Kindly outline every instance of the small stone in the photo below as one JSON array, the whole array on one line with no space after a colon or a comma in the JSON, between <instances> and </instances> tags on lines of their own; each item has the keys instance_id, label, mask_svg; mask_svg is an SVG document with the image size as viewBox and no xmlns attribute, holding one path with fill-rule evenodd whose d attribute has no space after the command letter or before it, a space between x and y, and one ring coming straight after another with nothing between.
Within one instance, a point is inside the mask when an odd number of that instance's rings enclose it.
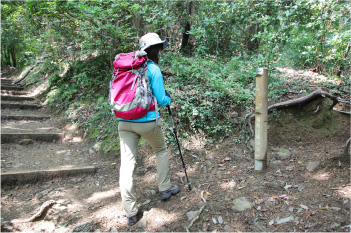
<instances>
[{"instance_id":1,"label":"small stone","mask_svg":"<svg viewBox=\"0 0 351 233\"><path fill-rule=\"evenodd\" d=\"M244 197L240 197L242 198L238 198L234 200L233 199L233 204L234 204L232 208L233 211L237 212L241 212L245 210L245 209L252 208L252 206L251 202L250 202Z\"/></svg>"},{"instance_id":2,"label":"small stone","mask_svg":"<svg viewBox=\"0 0 351 233\"><path fill-rule=\"evenodd\" d=\"M273 206L275 201L272 201L268 200L264 202L265 206L268 207L272 207Z\"/></svg>"},{"instance_id":3,"label":"small stone","mask_svg":"<svg viewBox=\"0 0 351 233\"><path fill-rule=\"evenodd\" d=\"M224 227L224 231L227 232L234 232L235 231L234 228L228 225L225 225Z\"/></svg>"},{"instance_id":4,"label":"small stone","mask_svg":"<svg viewBox=\"0 0 351 233\"><path fill-rule=\"evenodd\" d=\"M190 221L196 217L198 213L198 211L191 211L186 214L188 218L189 222Z\"/></svg>"},{"instance_id":5,"label":"small stone","mask_svg":"<svg viewBox=\"0 0 351 233\"><path fill-rule=\"evenodd\" d=\"M216 219L212 217L212 220L214 224L217 224L217 220Z\"/></svg>"},{"instance_id":6,"label":"small stone","mask_svg":"<svg viewBox=\"0 0 351 233\"><path fill-rule=\"evenodd\" d=\"M256 221L253 225L253 228L252 228L254 232L266 232L268 231L266 227L257 222Z\"/></svg>"},{"instance_id":7,"label":"small stone","mask_svg":"<svg viewBox=\"0 0 351 233\"><path fill-rule=\"evenodd\" d=\"M138 222L137 227L138 228L145 228L147 224L146 219L143 218Z\"/></svg>"},{"instance_id":8,"label":"small stone","mask_svg":"<svg viewBox=\"0 0 351 233\"><path fill-rule=\"evenodd\" d=\"M279 160L284 160L290 157L291 156L291 152L287 149L279 149L276 153L276 155L274 157Z\"/></svg>"},{"instance_id":9,"label":"small stone","mask_svg":"<svg viewBox=\"0 0 351 233\"><path fill-rule=\"evenodd\" d=\"M223 219L220 215L218 218L218 222L219 224L223 224Z\"/></svg>"},{"instance_id":10,"label":"small stone","mask_svg":"<svg viewBox=\"0 0 351 233\"><path fill-rule=\"evenodd\" d=\"M279 226L279 224L283 224L294 220L294 217L292 216L287 217L282 219L279 219L279 216L277 220L276 218L276 222Z\"/></svg>"},{"instance_id":11,"label":"small stone","mask_svg":"<svg viewBox=\"0 0 351 233\"><path fill-rule=\"evenodd\" d=\"M75 226L72 230L72 232L93 232L95 227L95 223L93 222L88 222Z\"/></svg>"},{"instance_id":12,"label":"small stone","mask_svg":"<svg viewBox=\"0 0 351 233\"><path fill-rule=\"evenodd\" d=\"M312 172L316 170L321 163L320 161L309 161L306 165L306 169L307 171Z\"/></svg>"}]
</instances>

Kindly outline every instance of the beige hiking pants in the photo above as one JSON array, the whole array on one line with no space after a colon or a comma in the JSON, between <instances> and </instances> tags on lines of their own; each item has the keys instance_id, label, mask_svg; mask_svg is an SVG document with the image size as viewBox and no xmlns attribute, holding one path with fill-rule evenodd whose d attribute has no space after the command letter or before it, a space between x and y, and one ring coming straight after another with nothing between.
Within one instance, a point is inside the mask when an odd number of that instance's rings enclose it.
<instances>
[{"instance_id":1,"label":"beige hiking pants","mask_svg":"<svg viewBox=\"0 0 351 233\"><path fill-rule=\"evenodd\" d=\"M169 159L162 129L161 128L161 120L158 121L157 131L155 133L155 122L139 123L126 122L120 121L118 126L118 130L120 139L121 161L120 172L120 181L119 179L123 208L128 218L137 214L138 210L134 193L133 183L134 171L136 163L137 149L140 137L143 137L152 147L156 154L157 176L159 192L167 190L171 187L169 169Z\"/></svg>"}]
</instances>

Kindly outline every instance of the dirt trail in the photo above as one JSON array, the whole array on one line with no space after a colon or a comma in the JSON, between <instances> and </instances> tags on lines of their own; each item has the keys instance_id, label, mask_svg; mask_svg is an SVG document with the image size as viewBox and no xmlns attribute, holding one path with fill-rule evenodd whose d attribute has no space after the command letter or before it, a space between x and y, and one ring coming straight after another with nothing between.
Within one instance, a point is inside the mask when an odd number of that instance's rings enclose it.
<instances>
[{"instance_id":1,"label":"dirt trail","mask_svg":"<svg viewBox=\"0 0 351 233\"><path fill-rule=\"evenodd\" d=\"M52 165L53 168L95 165L97 169L95 174L61 177L55 177L47 181L39 181L33 184L15 184L1 187L1 199L2 231L42 232L99 231L107 232L146 231L156 232L185 231L190 226L190 231L224 231L228 232L241 231L261 232L320 231L350 232L350 206L351 192L349 164L331 158L343 152L343 146L350 134L350 122L348 116L335 112L325 118L315 111L318 101L302 108L287 109L269 119L268 170L263 174L254 174L252 151L247 147L228 139L220 144L212 144L202 145L200 137L183 144L185 162L193 190L189 192L185 183L184 173L176 148L169 148L172 182L181 184L181 192L166 202L161 201L157 190L155 156L148 144L140 146L135 177L136 194L140 208L144 211L144 217L134 227L128 227L122 210L118 182L119 157L111 154L101 155L93 151L90 147L79 140L79 135L67 130L61 122L52 117L48 120L36 122L6 120L1 123L10 130L21 125L33 126L33 132L40 126L47 132L61 131L65 133L63 142L34 142L27 145L21 145L19 140L10 143L2 144L2 168L11 171L18 169L46 169ZM43 216L32 222L20 222L14 220L27 219L36 214L42 205L49 200L56 201ZM239 207L246 206L244 210L235 205L238 201L242 201ZM320 119L323 119L320 127L316 128ZM44 107L42 115L48 114ZM10 158L17 158L9 164ZM27 112L34 114L37 110Z\"/></svg>"}]
</instances>

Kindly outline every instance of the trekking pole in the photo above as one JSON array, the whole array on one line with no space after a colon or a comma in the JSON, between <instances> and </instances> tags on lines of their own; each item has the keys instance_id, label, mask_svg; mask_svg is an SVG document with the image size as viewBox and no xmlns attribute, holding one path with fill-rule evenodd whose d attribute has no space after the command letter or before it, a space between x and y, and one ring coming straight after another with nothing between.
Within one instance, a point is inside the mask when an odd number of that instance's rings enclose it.
<instances>
[{"instance_id":1,"label":"trekking pole","mask_svg":"<svg viewBox=\"0 0 351 233\"><path fill-rule=\"evenodd\" d=\"M187 184L190 192L191 190L191 183L189 181L187 174L186 168L182 154L180 146L177 135L177 133L174 123L170 107L168 104L167 108L168 106L169 115L171 116L171 120L173 125L173 132L175 136L178 147L180 153L181 161L182 159L182 164L184 169L187 182Z\"/></svg>"}]
</instances>

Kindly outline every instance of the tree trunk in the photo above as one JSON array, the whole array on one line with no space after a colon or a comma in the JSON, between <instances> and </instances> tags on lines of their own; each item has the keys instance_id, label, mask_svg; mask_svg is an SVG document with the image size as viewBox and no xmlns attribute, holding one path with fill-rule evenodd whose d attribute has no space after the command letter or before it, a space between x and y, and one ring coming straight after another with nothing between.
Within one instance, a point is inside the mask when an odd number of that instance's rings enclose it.
<instances>
[{"instance_id":1,"label":"tree trunk","mask_svg":"<svg viewBox=\"0 0 351 233\"><path fill-rule=\"evenodd\" d=\"M4 54L5 62L4 60L4 65L11 65L10 55L9 51L9 47L8 49L5 45L3 49Z\"/></svg>"},{"instance_id":2,"label":"tree trunk","mask_svg":"<svg viewBox=\"0 0 351 233\"><path fill-rule=\"evenodd\" d=\"M344 64L340 65L336 73L336 76L339 77L340 77L343 70L344 69L343 65ZM350 50L351 44L349 43L346 49L346 52L344 54L344 58L346 58Z\"/></svg>"},{"instance_id":3,"label":"tree trunk","mask_svg":"<svg viewBox=\"0 0 351 233\"><path fill-rule=\"evenodd\" d=\"M183 52L185 51L187 46L189 42L189 34L188 32L190 31L191 27L190 19L192 11L192 5L194 4L193 1L189 0L187 2L186 22L185 23L183 34L182 40L181 49Z\"/></svg>"},{"instance_id":4,"label":"tree trunk","mask_svg":"<svg viewBox=\"0 0 351 233\"><path fill-rule=\"evenodd\" d=\"M15 67L17 66L16 61L16 57L15 50L14 46L12 46L10 47L10 51L12 62L12 66Z\"/></svg>"},{"instance_id":5,"label":"tree trunk","mask_svg":"<svg viewBox=\"0 0 351 233\"><path fill-rule=\"evenodd\" d=\"M139 38L142 36L143 36L141 17L140 12L139 14L139 10L138 12L134 13L133 22L133 24ZM139 0L135 2L138 3L136 4L141 5L140 1Z\"/></svg>"}]
</instances>

